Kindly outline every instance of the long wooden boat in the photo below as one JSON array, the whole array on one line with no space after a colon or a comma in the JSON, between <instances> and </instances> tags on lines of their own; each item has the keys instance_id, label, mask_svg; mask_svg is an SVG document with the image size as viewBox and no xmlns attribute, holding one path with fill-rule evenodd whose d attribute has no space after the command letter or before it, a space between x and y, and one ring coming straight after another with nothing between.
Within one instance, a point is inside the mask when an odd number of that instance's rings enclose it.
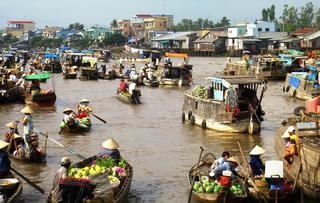
<instances>
[{"instance_id":1,"label":"long wooden boat","mask_svg":"<svg viewBox=\"0 0 320 203\"><path fill-rule=\"evenodd\" d=\"M222 187L224 188L220 191L216 193L209 193L205 191L201 192L196 192L193 187L192 194L194 198L201 202L209 203L226 202L231 202L235 203L239 202L243 202L247 197L248 196L246 190L244 189L241 190L241 194L234 195L229 191L229 187ZM209 174L211 166L216 158L213 154L209 153L202 157L198 167L196 163L190 170L188 176L188 180L190 188L191 188L193 183L193 179L196 181L201 181L203 176L208 177L209 177ZM194 178L195 175L195 180Z\"/></svg>"},{"instance_id":2,"label":"long wooden boat","mask_svg":"<svg viewBox=\"0 0 320 203\"><path fill-rule=\"evenodd\" d=\"M91 121L89 117L87 117L88 121L88 125L87 123L86 127L81 125L71 126L65 125L65 126L62 130L63 133L74 133L85 132L89 132L91 129ZM61 129L61 125L60 123L60 127Z\"/></svg>"},{"instance_id":3,"label":"long wooden boat","mask_svg":"<svg viewBox=\"0 0 320 203\"><path fill-rule=\"evenodd\" d=\"M72 73L64 74L63 73L63 78L66 79L77 79L77 72Z\"/></svg>"},{"instance_id":4,"label":"long wooden boat","mask_svg":"<svg viewBox=\"0 0 320 203\"><path fill-rule=\"evenodd\" d=\"M20 179L13 176L13 178L7 179L0 179L0 183L2 180L5 181L14 182L14 184L10 185L3 186L7 188L5 189L1 189L1 192L4 197L4 202L9 203L20 203L22 200L23 202L22 198L23 188L23 184ZM1 182L0 184L1 186ZM2 185L1 187L3 187Z\"/></svg>"},{"instance_id":5,"label":"long wooden boat","mask_svg":"<svg viewBox=\"0 0 320 203\"><path fill-rule=\"evenodd\" d=\"M55 105L56 100L56 96L55 92L51 92L44 94L32 94L26 91L25 92L25 103L30 104L36 104L40 106L51 106Z\"/></svg>"},{"instance_id":6,"label":"long wooden boat","mask_svg":"<svg viewBox=\"0 0 320 203\"><path fill-rule=\"evenodd\" d=\"M115 203L120 203L124 202L128 195L130 190L133 174L133 168L128 162L125 169L126 171L126 176L120 179L120 184L116 188L112 188L108 180L108 175L111 171L107 170L103 173L90 178L86 180L95 187L94 191L88 196L90 197L85 197L78 202L93 203L91 202L100 203L110 202ZM83 168L92 164L98 157L94 156L77 163L71 167L76 168ZM50 195L47 202L51 202Z\"/></svg>"},{"instance_id":7,"label":"long wooden boat","mask_svg":"<svg viewBox=\"0 0 320 203\"><path fill-rule=\"evenodd\" d=\"M305 72L294 72L287 74L285 84L283 87L283 92L295 98L306 100L311 99L320 95L320 87L318 83L316 78L318 73L317 68L308 67L312 70L314 70L311 75Z\"/></svg>"},{"instance_id":8,"label":"long wooden boat","mask_svg":"<svg viewBox=\"0 0 320 203\"><path fill-rule=\"evenodd\" d=\"M133 105L141 104L140 98L141 96L140 89L139 91L139 98L137 99L134 98L133 95L132 95L127 92L123 92L117 93L116 98L117 96L117 99L125 103L130 104L135 104Z\"/></svg>"},{"instance_id":9,"label":"long wooden boat","mask_svg":"<svg viewBox=\"0 0 320 203\"><path fill-rule=\"evenodd\" d=\"M81 67L80 70L80 74L79 79L84 80L98 80L99 77L98 72L96 69L89 67Z\"/></svg>"},{"instance_id":10,"label":"long wooden boat","mask_svg":"<svg viewBox=\"0 0 320 203\"><path fill-rule=\"evenodd\" d=\"M23 88L22 88L19 86L14 86L8 89L1 89L0 92L0 104L16 102L17 101L23 101L24 98L23 93Z\"/></svg>"},{"instance_id":11,"label":"long wooden boat","mask_svg":"<svg viewBox=\"0 0 320 203\"><path fill-rule=\"evenodd\" d=\"M56 62L52 64L45 64L43 68L43 71L45 71L53 73L61 73L62 71L62 67L60 63L61 62Z\"/></svg>"},{"instance_id":12,"label":"long wooden boat","mask_svg":"<svg viewBox=\"0 0 320 203\"><path fill-rule=\"evenodd\" d=\"M171 66L167 66L167 65L163 67L160 67L156 72L156 74L159 80L159 85L163 85L182 86L186 86L191 84L192 82L192 75L191 73L193 65Z\"/></svg>"},{"instance_id":13,"label":"long wooden boat","mask_svg":"<svg viewBox=\"0 0 320 203\"><path fill-rule=\"evenodd\" d=\"M221 77L206 78L213 84L208 89L204 86L200 86L191 92L186 92L182 112L182 122L189 122L193 125L198 125L205 129L210 129L218 131L234 133L248 133L252 134L260 132L261 128L262 117L264 114L261 107L261 101L263 94L260 95L260 99L257 98L257 90L262 81L253 77L243 76L225 76ZM226 96L228 91L233 92L230 96ZM228 103L229 99L235 101L229 104ZM235 90L234 87L238 87ZM252 108L250 109L250 104Z\"/></svg>"},{"instance_id":14,"label":"long wooden boat","mask_svg":"<svg viewBox=\"0 0 320 203\"><path fill-rule=\"evenodd\" d=\"M151 80L144 79L143 84L144 85L150 87L159 87L159 82L156 78L156 80L149 81Z\"/></svg>"},{"instance_id":15,"label":"long wooden boat","mask_svg":"<svg viewBox=\"0 0 320 203\"><path fill-rule=\"evenodd\" d=\"M300 144L298 156L294 156L293 162L290 164L285 164L284 171L287 178L292 181L297 181L297 188L303 189L304 193L311 197L318 199L320 198L320 169L319 171L320 163L320 138L318 126L315 122L309 122L304 119L306 118L296 117L292 117L294 118L289 118L283 122L283 126L279 128L275 137L275 148L279 159L285 162L284 157L284 153L286 145L285 141L281 137L286 131L290 125L294 125L296 130L296 134L304 141ZM300 171L300 166L302 168Z\"/></svg>"}]
</instances>

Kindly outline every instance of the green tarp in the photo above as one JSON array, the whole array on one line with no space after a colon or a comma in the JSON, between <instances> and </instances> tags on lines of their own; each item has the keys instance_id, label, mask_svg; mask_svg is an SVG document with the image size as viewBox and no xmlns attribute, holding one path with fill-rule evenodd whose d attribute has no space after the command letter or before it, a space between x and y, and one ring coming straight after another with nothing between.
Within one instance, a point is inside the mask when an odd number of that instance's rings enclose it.
<instances>
[{"instance_id":1,"label":"green tarp","mask_svg":"<svg viewBox=\"0 0 320 203\"><path fill-rule=\"evenodd\" d=\"M28 80L38 80L47 79L51 78L51 74L46 72L47 73L41 73L37 74L27 75L26 78Z\"/></svg>"}]
</instances>

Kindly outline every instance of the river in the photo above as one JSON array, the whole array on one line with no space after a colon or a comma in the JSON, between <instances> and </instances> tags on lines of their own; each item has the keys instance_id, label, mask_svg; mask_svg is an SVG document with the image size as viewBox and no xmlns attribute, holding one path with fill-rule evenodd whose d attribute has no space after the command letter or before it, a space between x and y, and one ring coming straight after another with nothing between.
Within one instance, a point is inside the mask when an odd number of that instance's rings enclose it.
<instances>
[{"instance_id":1,"label":"river","mask_svg":"<svg viewBox=\"0 0 320 203\"><path fill-rule=\"evenodd\" d=\"M143 105L132 106L122 103L116 99L115 94L119 81L115 80L84 81L76 80L64 80L58 73L54 77L54 85L57 96L56 106L52 108L35 109L35 113L33 117L35 128L40 129L64 145L85 156L91 156L102 150L102 142L109 138L115 138L120 145L121 154L131 163L134 169L134 175L128 202L134 203L143 202L187 202L189 190L187 180L187 175L190 168L197 162L201 147L219 157L222 151L227 150L234 154L241 156L235 140L240 139L245 154L248 155L249 151L257 144L263 147L267 152L261 157L265 160L277 159L274 148L274 137L277 129L283 119L292 114L294 108L303 102L282 95L282 82L268 82L268 87L262 102L263 109L266 113L263 124L261 134L253 136L242 134L232 134L220 133L181 123L181 111L184 97L183 92L192 88L155 88L141 87ZM59 167L61 157L70 156L73 162L80 161L49 140L47 151L48 155L46 164L42 165L27 164L14 161L13 166L23 174L45 189L47 195L52 186L53 175ZM73 136L58 135L59 129L59 124L63 117L62 111L67 107L73 108L83 98L90 100L94 113L107 121L107 125L92 117L93 126L91 131L83 135ZM193 78L195 85L202 84L205 78L223 69L226 58L201 58L195 57L190 59L190 63L194 65ZM5 124L13 120L18 120L22 118L20 111L24 105L20 104L0 105L0 131L3 135L7 131ZM24 192L24 202L45 202L46 196L39 193L25 183ZM45 139L40 136L42 147ZM50 87L52 84L49 80L46 85ZM22 133L21 125L18 132Z\"/></svg>"}]
</instances>

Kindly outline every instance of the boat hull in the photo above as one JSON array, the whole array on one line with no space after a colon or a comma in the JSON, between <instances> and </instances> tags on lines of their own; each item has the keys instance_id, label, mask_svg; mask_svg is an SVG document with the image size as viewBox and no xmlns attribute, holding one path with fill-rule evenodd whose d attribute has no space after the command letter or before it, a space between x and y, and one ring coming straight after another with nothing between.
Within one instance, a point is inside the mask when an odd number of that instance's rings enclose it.
<instances>
[{"instance_id":1,"label":"boat hull","mask_svg":"<svg viewBox=\"0 0 320 203\"><path fill-rule=\"evenodd\" d=\"M186 86L190 84L190 81L186 79L182 79L178 78L179 79L173 79L163 78L159 81L159 85L165 85L180 86Z\"/></svg>"},{"instance_id":2,"label":"boat hull","mask_svg":"<svg viewBox=\"0 0 320 203\"><path fill-rule=\"evenodd\" d=\"M52 93L37 95L31 95L30 93L26 93L25 103L30 104L36 104L40 106L54 106L56 101L56 96L55 92L52 92Z\"/></svg>"},{"instance_id":3,"label":"boat hull","mask_svg":"<svg viewBox=\"0 0 320 203\"><path fill-rule=\"evenodd\" d=\"M11 103L19 101L23 101L23 90L20 86L16 86L16 87L11 88L7 90L1 90L0 95L0 104Z\"/></svg>"},{"instance_id":4,"label":"boat hull","mask_svg":"<svg viewBox=\"0 0 320 203\"><path fill-rule=\"evenodd\" d=\"M72 74L68 73L70 74L64 74L63 77L65 79L77 79L77 73Z\"/></svg>"},{"instance_id":5,"label":"boat hull","mask_svg":"<svg viewBox=\"0 0 320 203\"><path fill-rule=\"evenodd\" d=\"M134 105L141 104L140 99L140 95L138 99L134 99L133 96L128 94L129 95L125 95L127 96L118 93L116 96L118 100L124 103Z\"/></svg>"}]
</instances>

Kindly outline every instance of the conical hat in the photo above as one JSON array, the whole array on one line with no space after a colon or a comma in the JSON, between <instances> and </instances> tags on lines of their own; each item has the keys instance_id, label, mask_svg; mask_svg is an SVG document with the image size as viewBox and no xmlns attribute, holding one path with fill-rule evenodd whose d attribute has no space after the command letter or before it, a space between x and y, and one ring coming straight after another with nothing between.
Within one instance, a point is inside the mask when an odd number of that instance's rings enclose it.
<instances>
[{"instance_id":1,"label":"conical hat","mask_svg":"<svg viewBox=\"0 0 320 203\"><path fill-rule=\"evenodd\" d=\"M287 130L285 131L281 137L282 138L290 138L289 132L293 132L293 130L295 130L294 126L289 126Z\"/></svg>"},{"instance_id":2,"label":"conical hat","mask_svg":"<svg viewBox=\"0 0 320 203\"><path fill-rule=\"evenodd\" d=\"M237 163L239 166L239 163L235 156L231 156L231 157L227 159L227 161Z\"/></svg>"},{"instance_id":3,"label":"conical hat","mask_svg":"<svg viewBox=\"0 0 320 203\"><path fill-rule=\"evenodd\" d=\"M83 99L79 102L82 103L89 103L91 102L86 99Z\"/></svg>"},{"instance_id":4,"label":"conical hat","mask_svg":"<svg viewBox=\"0 0 320 203\"><path fill-rule=\"evenodd\" d=\"M104 148L111 149L117 149L119 148L119 144L113 139L111 138L102 143L102 145Z\"/></svg>"},{"instance_id":5,"label":"conical hat","mask_svg":"<svg viewBox=\"0 0 320 203\"><path fill-rule=\"evenodd\" d=\"M72 112L73 112L73 110L69 108L66 108L63 112L63 113Z\"/></svg>"},{"instance_id":6,"label":"conical hat","mask_svg":"<svg viewBox=\"0 0 320 203\"><path fill-rule=\"evenodd\" d=\"M0 149L2 149L8 146L9 144L10 143L0 140Z\"/></svg>"},{"instance_id":7,"label":"conical hat","mask_svg":"<svg viewBox=\"0 0 320 203\"><path fill-rule=\"evenodd\" d=\"M5 125L9 128L16 128L17 127L16 122L12 122L14 121L11 122Z\"/></svg>"},{"instance_id":8,"label":"conical hat","mask_svg":"<svg viewBox=\"0 0 320 203\"><path fill-rule=\"evenodd\" d=\"M266 151L264 149L257 145L250 151L250 155L260 155L264 153Z\"/></svg>"},{"instance_id":9,"label":"conical hat","mask_svg":"<svg viewBox=\"0 0 320 203\"><path fill-rule=\"evenodd\" d=\"M32 110L28 105L22 109L21 112L21 113L25 113L26 115L26 113L31 114L34 112Z\"/></svg>"},{"instance_id":10,"label":"conical hat","mask_svg":"<svg viewBox=\"0 0 320 203\"><path fill-rule=\"evenodd\" d=\"M15 139L19 138L23 138L21 136L15 133L14 136Z\"/></svg>"}]
</instances>

